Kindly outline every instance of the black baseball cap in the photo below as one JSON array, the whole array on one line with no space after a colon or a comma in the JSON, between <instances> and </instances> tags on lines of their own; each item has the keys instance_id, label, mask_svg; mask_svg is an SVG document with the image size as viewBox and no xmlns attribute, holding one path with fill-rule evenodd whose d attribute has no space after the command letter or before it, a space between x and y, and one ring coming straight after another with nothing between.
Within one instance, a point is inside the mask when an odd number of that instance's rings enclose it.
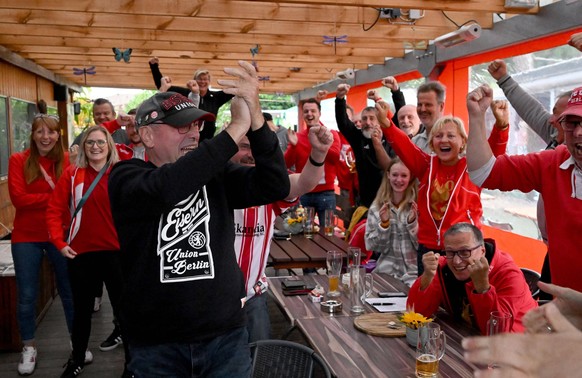
<instances>
[{"instance_id":1,"label":"black baseball cap","mask_svg":"<svg viewBox=\"0 0 582 378\"><path fill-rule=\"evenodd\" d=\"M137 110L135 119L137 128L139 127L155 123L162 123L177 127L181 127L198 120L212 121L216 120L214 114L198 109L191 100L181 94L174 92L162 92L156 94L143 102Z\"/></svg>"}]
</instances>

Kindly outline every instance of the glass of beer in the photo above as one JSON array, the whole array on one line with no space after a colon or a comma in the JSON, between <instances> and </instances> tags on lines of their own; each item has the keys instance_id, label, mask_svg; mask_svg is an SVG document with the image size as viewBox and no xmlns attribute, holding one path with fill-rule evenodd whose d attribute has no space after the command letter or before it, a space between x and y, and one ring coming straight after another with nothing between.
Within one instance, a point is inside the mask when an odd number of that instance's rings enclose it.
<instances>
[{"instance_id":1,"label":"glass of beer","mask_svg":"<svg viewBox=\"0 0 582 378\"><path fill-rule=\"evenodd\" d=\"M327 295L331 298L335 298L340 296L339 287L339 279L341 271L343 256L341 252L335 251L328 251L326 257L327 268L327 272L329 284L329 289Z\"/></svg>"},{"instance_id":2,"label":"glass of beer","mask_svg":"<svg viewBox=\"0 0 582 378\"><path fill-rule=\"evenodd\" d=\"M325 211L324 228L324 232L326 236L333 236L334 234L334 230L336 222L336 218L334 209L326 209Z\"/></svg>"},{"instance_id":3,"label":"glass of beer","mask_svg":"<svg viewBox=\"0 0 582 378\"><path fill-rule=\"evenodd\" d=\"M423 378L430 378L437 377L438 373L439 360L444 356L446 345L446 337L439 325L433 322L429 322L421 325L418 329L418 335L416 353L416 377Z\"/></svg>"}]
</instances>

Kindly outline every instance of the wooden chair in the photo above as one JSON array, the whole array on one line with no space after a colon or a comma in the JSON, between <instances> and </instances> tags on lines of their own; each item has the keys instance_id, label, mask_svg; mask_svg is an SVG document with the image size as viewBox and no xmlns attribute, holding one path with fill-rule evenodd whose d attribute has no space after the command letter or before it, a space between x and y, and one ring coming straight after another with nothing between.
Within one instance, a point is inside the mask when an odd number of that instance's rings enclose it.
<instances>
[{"instance_id":1,"label":"wooden chair","mask_svg":"<svg viewBox=\"0 0 582 378\"><path fill-rule=\"evenodd\" d=\"M285 340L261 340L250 344L252 361L252 378L268 378L272 377L283 378L308 378L313 377L314 370L319 370L323 373L325 377L331 378L330 370L322 358L311 349L301 344Z\"/></svg>"}]
</instances>

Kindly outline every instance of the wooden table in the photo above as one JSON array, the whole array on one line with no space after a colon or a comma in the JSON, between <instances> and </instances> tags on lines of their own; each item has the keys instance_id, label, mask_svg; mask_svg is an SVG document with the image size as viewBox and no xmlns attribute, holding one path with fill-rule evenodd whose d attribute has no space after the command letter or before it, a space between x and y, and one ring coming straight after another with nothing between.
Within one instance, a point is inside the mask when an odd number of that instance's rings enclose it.
<instances>
[{"instance_id":1,"label":"wooden table","mask_svg":"<svg viewBox=\"0 0 582 378\"><path fill-rule=\"evenodd\" d=\"M408 345L405 338L392 338L371 336L355 329L353 324L354 318L349 312L351 304L344 292L339 299L343 304L342 312L337 314L328 314L321 311L319 303L312 303L307 296L284 296L281 291L281 282L286 277L269 277L270 293L292 323L302 332L312 347L326 362L336 377L390 377L399 378L415 376L415 349ZM439 323L447 336L447 349L439 367L439 377L472 377L475 366L464 361L461 343L463 337L476 333L469 328L454 322L445 314L438 313L436 322ZM376 291L409 291L405 285L392 277L382 274L374 274L374 290L372 296L376 296ZM314 275L301 277L308 283L318 283L327 289L327 277ZM366 304L366 309L368 313L377 311Z\"/></svg>"},{"instance_id":2,"label":"wooden table","mask_svg":"<svg viewBox=\"0 0 582 378\"><path fill-rule=\"evenodd\" d=\"M316 233L313 239L308 239L302 234L292 235L291 240L273 240L271 246L269 261L269 265L275 269L315 268L319 268L326 267L326 251L335 250L342 252L347 256L348 243L342 239L335 236L326 236L322 233Z\"/></svg>"}]
</instances>

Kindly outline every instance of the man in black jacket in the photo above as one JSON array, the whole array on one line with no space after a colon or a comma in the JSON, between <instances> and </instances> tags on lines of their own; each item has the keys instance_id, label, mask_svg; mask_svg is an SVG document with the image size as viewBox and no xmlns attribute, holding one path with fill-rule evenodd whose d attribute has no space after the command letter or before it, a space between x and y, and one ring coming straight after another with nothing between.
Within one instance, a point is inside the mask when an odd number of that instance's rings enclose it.
<instances>
[{"instance_id":1,"label":"man in black jacket","mask_svg":"<svg viewBox=\"0 0 582 378\"><path fill-rule=\"evenodd\" d=\"M225 69L234 79L220 81L227 93L235 95L231 105L232 123L215 137L197 144L204 121L214 119L213 115L196 108L186 97L174 92L159 93L142 103L137 111L136 124L150 162L133 159L119 163L113 168L109 183L111 207L124 258L125 282L121 324L129 344L131 359L128 369L137 376L220 376L246 377L250 375L250 355L242 301L246 295L242 274L235 257L233 209L270 203L286 197L291 186L276 136L264 122L258 99L259 87L256 72L252 65L242 61L239 68ZM256 167L245 167L228 161L238 150L237 144L245 134L249 137Z\"/></svg>"}]
</instances>

